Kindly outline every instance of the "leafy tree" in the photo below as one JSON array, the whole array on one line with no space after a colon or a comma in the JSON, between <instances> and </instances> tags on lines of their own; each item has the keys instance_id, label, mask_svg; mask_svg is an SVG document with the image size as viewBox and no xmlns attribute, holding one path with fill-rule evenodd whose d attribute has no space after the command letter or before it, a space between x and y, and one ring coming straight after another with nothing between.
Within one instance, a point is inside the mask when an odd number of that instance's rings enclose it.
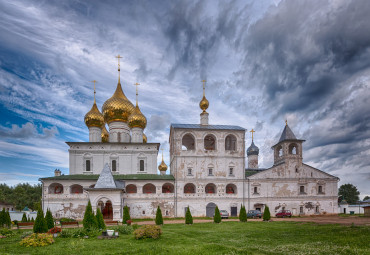
<instances>
[{"instance_id":1,"label":"leafy tree","mask_svg":"<svg viewBox=\"0 0 370 255\"><path fill-rule=\"evenodd\" d=\"M4 184L0 184L0 201L4 201L8 203L13 204L17 210L22 210L26 205L33 210L36 210L38 206L34 202L40 202L42 193L42 188L41 184L35 185L33 186L27 183L23 184L19 184L13 187L9 187L8 185Z\"/></svg>"},{"instance_id":2,"label":"leafy tree","mask_svg":"<svg viewBox=\"0 0 370 255\"><path fill-rule=\"evenodd\" d=\"M2 228L5 224L5 219L6 215L5 217L6 213L5 208L3 208L3 209L0 213L0 228Z\"/></svg>"},{"instance_id":3,"label":"leafy tree","mask_svg":"<svg viewBox=\"0 0 370 255\"><path fill-rule=\"evenodd\" d=\"M155 221L156 225L163 225L163 219L160 207L158 206L157 210L156 215Z\"/></svg>"},{"instance_id":4,"label":"leafy tree","mask_svg":"<svg viewBox=\"0 0 370 255\"><path fill-rule=\"evenodd\" d=\"M347 201L347 203L351 204L355 203L359 201L359 197L360 193L357 189L357 187L351 184L344 184L340 186L339 190L338 195L343 197L343 199Z\"/></svg>"},{"instance_id":5,"label":"leafy tree","mask_svg":"<svg viewBox=\"0 0 370 255\"><path fill-rule=\"evenodd\" d=\"M363 200L364 201L369 200L370 198L369 196L365 196Z\"/></svg>"},{"instance_id":6,"label":"leafy tree","mask_svg":"<svg viewBox=\"0 0 370 255\"><path fill-rule=\"evenodd\" d=\"M84 229L89 230L96 228L97 228L97 223L96 219L92 210L92 208L90 200L89 199L87 206L85 210L83 222L83 225Z\"/></svg>"},{"instance_id":7,"label":"leafy tree","mask_svg":"<svg viewBox=\"0 0 370 255\"><path fill-rule=\"evenodd\" d=\"M48 208L46 214L45 218L47 225L48 229L50 229L54 227L54 220L51 212Z\"/></svg>"},{"instance_id":8,"label":"leafy tree","mask_svg":"<svg viewBox=\"0 0 370 255\"><path fill-rule=\"evenodd\" d=\"M263 215L263 221L269 221L271 218L269 207L266 205Z\"/></svg>"},{"instance_id":9,"label":"leafy tree","mask_svg":"<svg viewBox=\"0 0 370 255\"><path fill-rule=\"evenodd\" d=\"M240 209L239 218L240 222L246 222L247 220L247 216L245 206L242 205Z\"/></svg>"},{"instance_id":10,"label":"leafy tree","mask_svg":"<svg viewBox=\"0 0 370 255\"><path fill-rule=\"evenodd\" d=\"M193 218L191 214L189 206L187 208L185 219L185 224L193 224Z\"/></svg>"},{"instance_id":11,"label":"leafy tree","mask_svg":"<svg viewBox=\"0 0 370 255\"><path fill-rule=\"evenodd\" d=\"M103 215L100 209L98 208L97 209L96 218L97 222L97 225L99 229L105 229L106 227L103 217Z\"/></svg>"},{"instance_id":12,"label":"leafy tree","mask_svg":"<svg viewBox=\"0 0 370 255\"><path fill-rule=\"evenodd\" d=\"M26 213L23 213L22 220L22 222L27 222L28 221L27 218Z\"/></svg>"},{"instance_id":13,"label":"leafy tree","mask_svg":"<svg viewBox=\"0 0 370 255\"><path fill-rule=\"evenodd\" d=\"M126 222L127 220L131 220L130 214L129 212L129 208L126 206L125 205L123 212L123 222L121 223L126 224L127 224Z\"/></svg>"},{"instance_id":14,"label":"leafy tree","mask_svg":"<svg viewBox=\"0 0 370 255\"><path fill-rule=\"evenodd\" d=\"M33 232L36 233L46 233L48 231L48 227L46 221L44 217L44 214L42 208L40 207L37 212L37 214L35 222L33 228Z\"/></svg>"},{"instance_id":15,"label":"leafy tree","mask_svg":"<svg viewBox=\"0 0 370 255\"><path fill-rule=\"evenodd\" d=\"M5 222L4 222L7 227L10 228L11 228L11 223L12 225L11 220L11 218L8 210L5 215Z\"/></svg>"},{"instance_id":16,"label":"leafy tree","mask_svg":"<svg viewBox=\"0 0 370 255\"><path fill-rule=\"evenodd\" d=\"M214 219L214 223L220 223L221 221L221 216L220 212L218 208L218 206L216 206L215 210Z\"/></svg>"}]
</instances>

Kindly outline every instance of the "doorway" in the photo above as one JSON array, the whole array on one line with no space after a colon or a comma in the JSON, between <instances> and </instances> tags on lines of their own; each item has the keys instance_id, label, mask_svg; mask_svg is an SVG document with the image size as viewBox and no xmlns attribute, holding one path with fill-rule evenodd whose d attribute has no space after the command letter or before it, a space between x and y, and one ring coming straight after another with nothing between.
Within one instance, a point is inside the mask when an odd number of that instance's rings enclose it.
<instances>
[{"instance_id":1,"label":"doorway","mask_svg":"<svg viewBox=\"0 0 370 255\"><path fill-rule=\"evenodd\" d=\"M210 204L207 204L206 209L206 217L213 217L215 213L216 204L212 203L208 203Z\"/></svg>"},{"instance_id":2,"label":"doorway","mask_svg":"<svg viewBox=\"0 0 370 255\"><path fill-rule=\"evenodd\" d=\"M231 210L230 214L232 217L236 217L237 215L237 207L231 207Z\"/></svg>"}]
</instances>

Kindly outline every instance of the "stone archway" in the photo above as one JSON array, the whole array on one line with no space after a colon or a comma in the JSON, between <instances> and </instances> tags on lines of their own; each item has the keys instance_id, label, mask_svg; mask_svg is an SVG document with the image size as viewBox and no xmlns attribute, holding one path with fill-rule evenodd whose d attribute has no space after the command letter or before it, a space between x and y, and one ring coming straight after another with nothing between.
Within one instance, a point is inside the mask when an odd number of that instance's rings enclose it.
<instances>
[{"instance_id":1,"label":"stone archway","mask_svg":"<svg viewBox=\"0 0 370 255\"><path fill-rule=\"evenodd\" d=\"M217 205L213 203L208 203L206 207L206 217L213 217L215 213L215 209Z\"/></svg>"},{"instance_id":2,"label":"stone archway","mask_svg":"<svg viewBox=\"0 0 370 255\"><path fill-rule=\"evenodd\" d=\"M98 201L97 206L101 211L103 215L103 219L112 220L113 218L113 209L112 202L109 200L104 201L102 199Z\"/></svg>"}]
</instances>

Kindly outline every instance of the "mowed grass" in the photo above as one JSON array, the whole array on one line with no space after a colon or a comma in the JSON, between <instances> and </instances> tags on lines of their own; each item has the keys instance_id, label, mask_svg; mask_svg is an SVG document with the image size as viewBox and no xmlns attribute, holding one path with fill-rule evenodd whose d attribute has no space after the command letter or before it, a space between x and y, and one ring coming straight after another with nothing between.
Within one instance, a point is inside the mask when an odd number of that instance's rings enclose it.
<instances>
[{"instance_id":1,"label":"mowed grass","mask_svg":"<svg viewBox=\"0 0 370 255\"><path fill-rule=\"evenodd\" d=\"M169 224L163 226L163 236L157 240L135 240L133 235L121 235L118 239L110 240L99 240L95 238L84 239L74 238L56 238L55 243L49 246L32 248L19 246L21 234L13 237L0 240L0 254L105 254L235 254L362 254L370 254L370 227L364 226L320 225L310 223L288 222L249 222L245 223L235 222L222 222L221 224L207 223L200 223L189 226L182 224Z\"/></svg>"}]
</instances>

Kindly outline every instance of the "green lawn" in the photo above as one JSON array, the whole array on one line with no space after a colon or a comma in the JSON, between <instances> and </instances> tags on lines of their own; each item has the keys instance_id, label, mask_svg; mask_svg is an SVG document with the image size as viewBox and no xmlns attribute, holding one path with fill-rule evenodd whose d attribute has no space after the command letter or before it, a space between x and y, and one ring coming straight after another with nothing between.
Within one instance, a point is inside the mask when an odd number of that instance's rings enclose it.
<instances>
[{"instance_id":1,"label":"green lawn","mask_svg":"<svg viewBox=\"0 0 370 255\"><path fill-rule=\"evenodd\" d=\"M286 222L249 222L245 223L235 222L224 222L220 224L206 223L200 223L189 226L182 224L169 224L163 226L163 236L157 240L135 240L132 235L122 235L116 240L106 240L70 238L56 238L54 244L44 247L30 248L22 247L18 244L21 239L21 233L11 238L0 239L0 254L90 254L210 254L311 254L370 254L370 227L356 227L337 225L318 225L310 223Z\"/></svg>"}]
</instances>

